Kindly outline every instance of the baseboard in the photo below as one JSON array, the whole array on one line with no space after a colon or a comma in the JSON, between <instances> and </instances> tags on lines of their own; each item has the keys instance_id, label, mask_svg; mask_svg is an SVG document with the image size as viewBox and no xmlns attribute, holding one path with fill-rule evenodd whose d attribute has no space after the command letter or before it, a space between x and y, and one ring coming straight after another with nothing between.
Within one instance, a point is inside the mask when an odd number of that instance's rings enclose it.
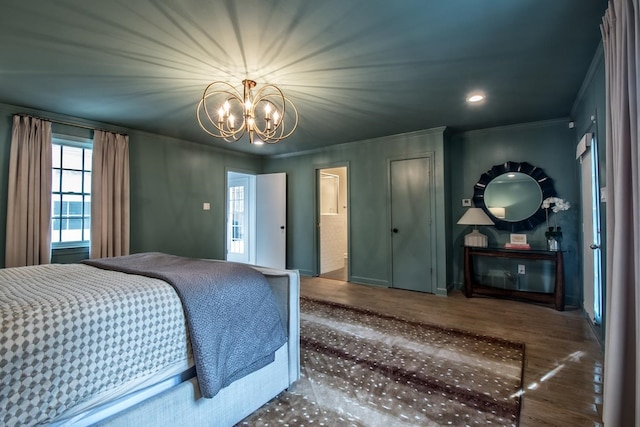
<instances>
[{"instance_id":1,"label":"baseboard","mask_svg":"<svg viewBox=\"0 0 640 427\"><path fill-rule=\"evenodd\" d=\"M604 330L602 325L595 324L588 314L584 309L581 309L583 314L589 325L595 337L599 344L602 351L604 352L605 348L604 337Z\"/></svg>"},{"instance_id":2,"label":"baseboard","mask_svg":"<svg viewBox=\"0 0 640 427\"><path fill-rule=\"evenodd\" d=\"M298 269L299 274L303 276L309 276L314 277L312 276L317 276L312 270L302 269Z\"/></svg>"},{"instance_id":3,"label":"baseboard","mask_svg":"<svg viewBox=\"0 0 640 427\"><path fill-rule=\"evenodd\" d=\"M386 287L386 288L390 287L390 285L388 281L358 276L351 276L349 281L352 283L370 285L381 287Z\"/></svg>"}]
</instances>

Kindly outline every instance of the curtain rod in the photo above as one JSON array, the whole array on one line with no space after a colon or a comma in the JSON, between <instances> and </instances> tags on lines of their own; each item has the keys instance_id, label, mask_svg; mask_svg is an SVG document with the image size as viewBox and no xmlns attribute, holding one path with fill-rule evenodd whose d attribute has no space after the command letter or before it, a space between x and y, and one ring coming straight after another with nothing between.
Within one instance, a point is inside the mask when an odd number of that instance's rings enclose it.
<instances>
[{"instance_id":1,"label":"curtain rod","mask_svg":"<svg viewBox=\"0 0 640 427\"><path fill-rule=\"evenodd\" d=\"M32 115L24 113L17 113L16 115L24 117L32 117L58 124L71 126L85 129L94 130L98 130L113 133L114 131L88 125L78 123L47 118L39 117ZM123 135L128 136L127 133L117 132Z\"/></svg>"}]
</instances>

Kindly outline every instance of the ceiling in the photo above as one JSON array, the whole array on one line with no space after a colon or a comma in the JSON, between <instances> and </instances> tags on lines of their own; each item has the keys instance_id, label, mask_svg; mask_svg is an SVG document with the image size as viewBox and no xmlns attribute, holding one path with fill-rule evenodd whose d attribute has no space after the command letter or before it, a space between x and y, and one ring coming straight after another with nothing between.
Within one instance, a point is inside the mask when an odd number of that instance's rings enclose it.
<instances>
[{"instance_id":1,"label":"ceiling","mask_svg":"<svg viewBox=\"0 0 640 427\"><path fill-rule=\"evenodd\" d=\"M599 26L607 0L218 0L120 0L100 1L74 0L31 0L5 2L0 11L0 103L48 111L256 154L280 154L442 126L464 130L567 117L600 42ZM252 146L246 139L232 144L208 136L196 123L195 109L206 85L218 79L240 86L244 78L278 85L299 110L300 125L292 136L276 145ZM481 105L468 106L464 101L467 93L482 90L488 97Z\"/></svg>"}]
</instances>

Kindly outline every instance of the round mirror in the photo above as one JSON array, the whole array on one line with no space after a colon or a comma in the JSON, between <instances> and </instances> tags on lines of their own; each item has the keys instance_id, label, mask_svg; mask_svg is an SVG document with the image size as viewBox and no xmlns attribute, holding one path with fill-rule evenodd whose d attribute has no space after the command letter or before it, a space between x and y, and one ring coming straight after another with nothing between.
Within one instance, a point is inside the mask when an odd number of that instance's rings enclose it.
<instances>
[{"instance_id":1,"label":"round mirror","mask_svg":"<svg viewBox=\"0 0 640 427\"><path fill-rule=\"evenodd\" d=\"M539 209L542 202L542 192L536 181L529 175L519 172L510 172L498 176L489 183L486 187L484 195L485 204L490 213L496 218L511 222L517 222L527 219Z\"/></svg>"},{"instance_id":2,"label":"round mirror","mask_svg":"<svg viewBox=\"0 0 640 427\"><path fill-rule=\"evenodd\" d=\"M482 175L474 187L474 204L485 211L495 223L496 228L516 232L523 230L530 230L545 221L545 214L541 206L542 201L548 197L557 196L552 181L541 169L524 162L508 162L497 166Z\"/></svg>"}]
</instances>

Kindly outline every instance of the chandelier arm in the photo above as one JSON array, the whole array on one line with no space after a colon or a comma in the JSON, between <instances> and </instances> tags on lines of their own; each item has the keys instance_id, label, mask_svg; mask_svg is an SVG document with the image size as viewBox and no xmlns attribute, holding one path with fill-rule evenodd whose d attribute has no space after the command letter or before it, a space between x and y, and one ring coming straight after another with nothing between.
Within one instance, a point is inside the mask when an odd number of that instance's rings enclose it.
<instances>
[{"instance_id":1,"label":"chandelier arm","mask_svg":"<svg viewBox=\"0 0 640 427\"><path fill-rule=\"evenodd\" d=\"M285 98L282 92L276 87L272 85L265 85L255 93L253 108L254 112L260 103L266 103L272 105L278 111L278 104L282 105L282 111L280 112L282 119L284 119ZM272 134L283 125L284 120L281 119L273 128L270 132L266 128L263 130L257 129L261 137L265 138L268 134ZM268 89L276 90L276 93L268 93L264 95L262 94ZM275 102L269 98L275 98Z\"/></svg>"},{"instance_id":2,"label":"chandelier arm","mask_svg":"<svg viewBox=\"0 0 640 427\"><path fill-rule=\"evenodd\" d=\"M210 96L215 95L215 93L205 95L199 104L198 113L198 119L201 127L202 127L214 136L218 136L220 137L227 138L232 136L243 128L239 126L238 130L233 132L229 130L224 129L224 127L218 124L218 123L211 115L207 106L206 98ZM204 115L208 121L207 123L218 131L218 135L214 134L206 129L207 128L202 121L200 117L200 106L204 111Z\"/></svg>"},{"instance_id":3,"label":"chandelier arm","mask_svg":"<svg viewBox=\"0 0 640 427\"><path fill-rule=\"evenodd\" d=\"M197 116L199 124L203 130L212 136L222 138L228 142L235 142L242 138L246 131L244 115L241 114L243 120L235 130L229 129L225 129L223 124L221 125L212 115L208 107L207 99L211 98L217 95L224 95L227 101L237 102L241 106L243 105L238 91L233 86L225 82L217 81L208 85L203 93L201 100L197 108ZM212 89L217 85L222 85L228 87L224 89ZM203 122L200 111L203 110L207 121ZM215 128L213 132L209 127ZM225 121L227 126L229 122Z\"/></svg>"},{"instance_id":4,"label":"chandelier arm","mask_svg":"<svg viewBox=\"0 0 640 427\"><path fill-rule=\"evenodd\" d=\"M294 122L289 131L285 134L286 130L286 126L284 124L284 115L285 111L283 107L283 118L278 125L274 128L270 134L262 134L260 135L264 142L271 144L274 144L288 137L296 130L299 120L299 115L296 107L288 98L284 97L286 103L288 103L290 108L293 112L292 117L294 117ZM278 136L275 134L279 132Z\"/></svg>"},{"instance_id":5,"label":"chandelier arm","mask_svg":"<svg viewBox=\"0 0 640 427\"><path fill-rule=\"evenodd\" d=\"M280 114L282 118L273 128L269 130L265 129L263 130L258 127L255 128L256 134L258 134L265 143L276 143L290 136L297 127L299 118L297 110L292 101L286 97L280 89L273 85L266 85L257 91L254 100L253 107L254 111L260 103L263 102L272 104L278 110L274 101L269 98L276 98L282 106ZM287 111L287 102L294 113L293 116L295 120L293 125L285 135L286 129L285 118ZM269 89L270 89L276 92L274 93L261 94Z\"/></svg>"},{"instance_id":6,"label":"chandelier arm","mask_svg":"<svg viewBox=\"0 0 640 427\"><path fill-rule=\"evenodd\" d=\"M208 117L209 120L207 122L203 122L200 116L200 109L198 109L197 114L198 121L201 127L204 131L210 135L218 138L222 138L228 142L234 142L240 140L245 133L244 127L240 127L234 132L227 131L221 128L213 121ZM215 133L209 129L205 123L208 123L209 125L214 127L217 133Z\"/></svg>"}]
</instances>

